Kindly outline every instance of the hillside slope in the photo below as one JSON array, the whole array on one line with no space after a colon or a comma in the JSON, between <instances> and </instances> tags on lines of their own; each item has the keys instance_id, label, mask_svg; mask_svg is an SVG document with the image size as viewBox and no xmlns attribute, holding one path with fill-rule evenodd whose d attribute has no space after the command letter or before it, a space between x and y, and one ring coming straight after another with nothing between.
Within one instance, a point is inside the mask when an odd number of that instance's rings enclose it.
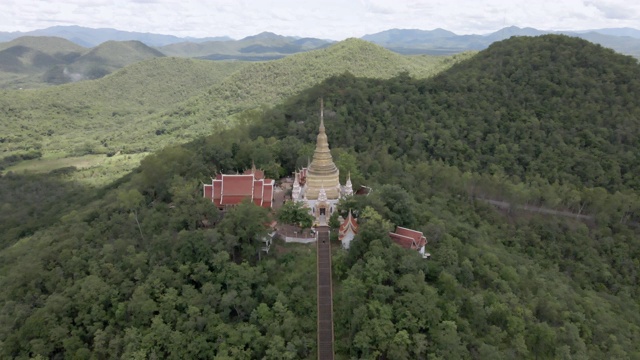
<instances>
[{"instance_id":1,"label":"hillside slope","mask_svg":"<svg viewBox=\"0 0 640 360\"><path fill-rule=\"evenodd\" d=\"M422 289L423 275L402 277L406 266L385 247L384 238L360 233L358 247L350 249L347 262L335 299L337 351L359 359L375 352L398 355L398 344L383 340L405 331L407 343L444 358L632 358L640 353L640 331L638 274L640 251L640 187L635 174L640 173L637 151L640 144L640 107L634 99L640 96L638 61L580 39L554 35L531 38L514 38L498 43L431 79L418 80L403 76L387 80L361 79L346 75L335 77L290 99L265 114L262 125L251 130L254 138L273 136L287 144L313 144L318 124L318 98L324 95L327 136L342 173L348 169L354 181L374 188L372 195L344 206L361 214L367 204L397 225L425 230L434 266L425 276L429 289ZM515 207L501 215L476 198L500 198L512 204L531 204L593 216L586 224L567 217L518 212ZM304 153L288 161L274 160L290 169L304 164ZM241 145L234 159L247 165L247 158ZM213 164L229 167L221 156ZM381 322L390 331L380 336ZM252 156L266 152L257 149Z\"/></svg>"},{"instance_id":2,"label":"hillside slope","mask_svg":"<svg viewBox=\"0 0 640 360\"><path fill-rule=\"evenodd\" d=\"M392 77L404 71L417 78L427 78L444 70L460 60L470 57L471 53L450 57L418 56L409 57L400 55L368 42L356 39L349 39L324 49L316 50L307 53L297 54L275 61L254 64L243 69L216 85L205 94L182 105L193 113L187 118L199 121L211 119L224 119L234 113L247 109L273 104L331 76L344 73L350 73L358 77L378 78L383 79Z\"/></svg>"},{"instance_id":3,"label":"hillside slope","mask_svg":"<svg viewBox=\"0 0 640 360\"><path fill-rule=\"evenodd\" d=\"M43 73L52 68L58 66L64 66L72 62L88 50L62 38L50 37L40 37L24 36L5 43L0 43L0 87L30 87L43 82L41 77Z\"/></svg>"},{"instance_id":4,"label":"hillside slope","mask_svg":"<svg viewBox=\"0 0 640 360\"><path fill-rule=\"evenodd\" d=\"M59 37L47 36L23 36L7 42L0 43L0 51L17 45L28 47L50 55L72 53L83 53L88 49L78 45L68 40Z\"/></svg>"},{"instance_id":5,"label":"hillside slope","mask_svg":"<svg viewBox=\"0 0 640 360\"><path fill-rule=\"evenodd\" d=\"M138 41L126 41L122 42L112 41L107 41L92 49L76 59L67 67L63 69L64 75L74 81L89 79L96 79L104 76L118 69L137 62L154 58L166 56L160 52Z\"/></svg>"},{"instance_id":6,"label":"hillside slope","mask_svg":"<svg viewBox=\"0 0 640 360\"><path fill-rule=\"evenodd\" d=\"M231 115L264 105L269 106L298 91L319 82L332 75L348 72L361 76L388 78L406 70L416 77L431 76L465 57L404 57L362 40L349 40L326 49L297 54L274 62L244 64L211 62L207 65L201 61L167 60L177 67L165 78L159 73L151 79L153 83L144 90L142 77L122 85L115 83L113 79L125 79L131 70L125 68L106 78L87 84L77 83L49 89L25 92L5 92L0 99L0 110L10 119L5 126L12 139L0 144L0 148L5 154L37 148L47 152L69 151L69 144L91 148L91 152L104 153L121 151L138 152L157 149L169 143L182 142L211 132L232 122ZM168 99L175 89L174 81L185 85L191 78L187 76L180 78L179 71L194 75L198 71L187 67L192 63L213 70L220 83L211 82L207 90L195 87L183 96L172 97L169 101L157 102L152 99ZM145 68L159 62L155 60L136 65L131 69ZM111 103L111 96L117 96L117 100ZM154 96L149 90L158 91ZM139 101L144 105L133 105Z\"/></svg>"},{"instance_id":7,"label":"hillside slope","mask_svg":"<svg viewBox=\"0 0 640 360\"><path fill-rule=\"evenodd\" d=\"M2 136L2 152L5 156L18 152L37 149L49 153L103 153L120 150L137 128L145 135L156 130L154 123L144 123L144 119L151 117L162 109L185 100L205 90L242 67L245 64L173 58L156 58L136 63L98 80L87 81L30 91L0 91L0 114L7 120L0 124ZM109 147L109 143L115 143L116 147ZM86 149L79 152L75 150L81 148Z\"/></svg>"},{"instance_id":8,"label":"hillside slope","mask_svg":"<svg viewBox=\"0 0 640 360\"><path fill-rule=\"evenodd\" d=\"M355 121L359 123L369 118L384 118L388 125L397 122L405 125L373 133L367 142L376 143L392 137L403 146L390 149L410 157L416 152L469 171L480 171L532 181L540 176L552 183L577 184L593 187L600 187L613 191L628 188L639 190L640 158L636 155L640 145L640 104L634 100L640 98L640 66L637 60L580 39L557 35L546 35L532 38L520 37L496 43L469 60L461 62L430 80L397 79L391 84L380 81L365 82L346 80L347 88L342 91L338 82L331 92L332 101L349 118L341 117L340 122ZM363 143L356 141L356 134L377 127L361 124L361 131L351 134L343 132L336 135L341 141L350 142L357 148ZM391 107L384 99L394 98Z\"/></svg>"}]
</instances>

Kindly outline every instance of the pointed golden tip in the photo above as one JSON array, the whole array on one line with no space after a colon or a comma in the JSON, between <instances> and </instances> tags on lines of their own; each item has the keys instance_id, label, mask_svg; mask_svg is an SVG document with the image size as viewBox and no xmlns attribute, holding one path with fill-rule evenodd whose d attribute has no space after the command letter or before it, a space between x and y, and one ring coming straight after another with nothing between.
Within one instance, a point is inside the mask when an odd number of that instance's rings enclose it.
<instances>
[{"instance_id":1,"label":"pointed golden tip","mask_svg":"<svg viewBox=\"0 0 640 360\"><path fill-rule=\"evenodd\" d=\"M321 98L320 101L320 125L319 127L320 131L324 132L325 128L324 126L324 122L323 117L324 119L323 112L323 98Z\"/></svg>"}]
</instances>

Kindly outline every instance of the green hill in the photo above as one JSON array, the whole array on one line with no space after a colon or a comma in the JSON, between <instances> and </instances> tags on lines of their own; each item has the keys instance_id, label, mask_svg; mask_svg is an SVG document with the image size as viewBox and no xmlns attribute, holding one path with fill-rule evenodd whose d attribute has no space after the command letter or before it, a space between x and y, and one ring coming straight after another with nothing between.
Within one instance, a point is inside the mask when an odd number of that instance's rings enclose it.
<instances>
[{"instance_id":1,"label":"green hill","mask_svg":"<svg viewBox=\"0 0 640 360\"><path fill-rule=\"evenodd\" d=\"M287 158L258 137L279 139L288 146L312 143L318 123L318 96L325 96L325 125L334 156L357 182L374 188L371 196L350 203L348 207L361 213L367 204L395 224L425 230L433 260L424 274L409 270L403 260L392 255L382 232L376 236L362 230L344 263L334 301L336 353L362 359L373 353L383 356L462 358L634 358L640 354L640 323L637 285L640 250L640 187L635 174L640 173L637 151L640 145L640 107L634 99L640 97L640 67L636 60L580 39L563 36L518 37L502 41L431 79L421 80L402 76L388 80L360 79L345 75L330 79L266 113L261 126L249 130L259 147L250 155L257 156L271 149L274 160L289 170L302 164L305 156ZM526 205L590 215L586 224L569 217L518 211L517 207ZM221 157L213 161L217 166L229 168L246 166L247 158L241 145L230 164ZM513 206L501 215L481 199L503 199ZM405 351L394 342L401 336L407 341Z\"/></svg>"},{"instance_id":2,"label":"green hill","mask_svg":"<svg viewBox=\"0 0 640 360\"><path fill-rule=\"evenodd\" d=\"M406 72L418 78L426 78L441 72L460 60L470 57L471 53L448 57L424 56L402 56L365 41L356 39L348 39L327 48L289 56L281 60L253 64L244 68L210 89L207 93L191 100L180 106L191 111L186 121L196 122L199 126L211 124L207 120L223 119L230 122L228 116L244 110L277 103L286 97L290 96L331 76L347 72L359 77L382 78L389 78L402 72Z\"/></svg>"},{"instance_id":3,"label":"green hill","mask_svg":"<svg viewBox=\"0 0 640 360\"><path fill-rule=\"evenodd\" d=\"M45 153L65 153L72 155L99 153L136 153L156 150L168 144L187 141L229 125L234 121L233 115L249 109L276 104L284 98L333 75L348 72L361 76L384 78L406 71L417 77L431 76L469 55L450 57L404 57L367 42L353 39L328 48L295 55L272 62L247 64L177 60L152 60L128 67L95 82L68 84L64 86L32 91L5 91L0 99L0 112L9 120L4 124L7 136L0 149L6 156L27 151L37 150ZM186 90L187 85L198 71L205 68L213 74L215 81L209 81L207 76L194 80L197 85L209 84L208 88L193 87ZM170 65L171 69L165 78L162 70L148 70L161 63ZM156 74L150 78L134 75L138 72ZM184 71L188 74L181 78L180 71ZM190 69L191 64L198 64L197 68ZM179 96L174 96L176 91L183 91Z\"/></svg>"},{"instance_id":4,"label":"green hill","mask_svg":"<svg viewBox=\"0 0 640 360\"><path fill-rule=\"evenodd\" d=\"M43 73L56 66L64 66L72 62L87 50L86 49L62 38L50 37L42 37L24 36L5 43L0 43L0 87L12 87L12 88L41 86Z\"/></svg>"},{"instance_id":5,"label":"green hill","mask_svg":"<svg viewBox=\"0 0 640 360\"><path fill-rule=\"evenodd\" d=\"M4 43L0 43L0 51L15 46L24 46L51 55L73 53L84 53L87 49L68 40L59 37L43 36L24 36Z\"/></svg>"},{"instance_id":6,"label":"green hill","mask_svg":"<svg viewBox=\"0 0 640 360\"><path fill-rule=\"evenodd\" d=\"M40 87L49 84L61 84L74 81L99 78L125 66L141 61L165 56L160 52L138 41L108 41L90 49L86 49L65 39L53 37L34 37L28 36L19 38L7 43L0 44L0 87L16 88L21 87L29 88Z\"/></svg>"},{"instance_id":7,"label":"green hill","mask_svg":"<svg viewBox=\"0 0 640 360\"><path fill-rule=\"evenodd\" d=\"M370 195L346 199L338 208L344 215L349 209L359 217L359 232L347 253L336 242L333 255L335 358L462 359L634 359L640 355L640 313L638 275L640 252L640 199L635 181L625 179L620 162L620 180L598 189L578 167L541 154L560 148L553 156L591 159L595 150L626 153L638 127L635 101L639 93L634 81L638 65L634 60L578 39L559 36L507 39L431 79L414 79L405 74L387 79L357 78L349 74L336 75L289 98L249 122L184 145L168 147L144 159L137 171L98 191L71 182L65 173L1 176L0 237L0 351L1 357L236 358L313 358L316 352L315 247L277 243L268 254L257 255L268 218L264 211L247 202L220 216L200 190L216 171L241 171L253 162L273 177L288 173L306 161L317 134L319 96L325 99L325 124L334 159L342 174L350 173L356 186L363 184L374 188ZM571 212L590 215L586 220L563 216L495 210L480 198L504 196L510 203L562 207ZM428 237L431 260L424 260L417 252L393 245L387 236L394 224L420 230ZM605 152L599 164L611 161Z\"/></svg>"},{"instance_id":8,"label":"green hill","mask_svg":"<svg viewBox=\"0 0 640 360\"><path fill-rule=\"evenodd\" d=\"M107 41L90 50L78 58L66 68L63 70L65 75L74 81L88 79L96 79L101 77L125 66L141 61L164 56L160 51L151 48L139 41Z\"/></svg>"},{"instance_id":9,"label":"green hill","mask_svg":"<svg viewBox=\"0 0 640 360\"><path fill-rule=\"evenodd\" d=\"M0 87L13 88L36 88L51 84L61 84L80 80L100 78L122 67L144 60L165 56L160 52L138 41L108 41L91 49L86 49L65 39L53 37L37 37L27 36L19 38L7 43L0 44Z\"/></svg>"},{"instance_id":10,"label":"green hill","mask_svg":"<svg viewBox=\"0 0 640 360\"><path fill-rule=\"evenodd\" d=\"M243 68L244 63L220 62L173 58L155 58L150 60L139 62L98 80L87 81L30 91L4 91L0 97L0 110L7 121L2 121L2 153L6 156L16 153L37 150L49 154L82 155L88 153L104 153L120 150L131 136L126 134L138 131L141 137L156 130L156 123L141 123L133 120L157 117L156 112L173 104L178 103L204 91L238 69ZM108 146L113 142L115 147Z\"/></svg>"},{"instance_id":11,"label":"green hill","mask_svg":"<svg viewBox=\"0 0 640 360\"><path fill-rule=\"evenodd\" d=\"M341 93L343 99L333 95L343 112L357 118L359 123L369 118L379 119L389 117L388 122L402 122L412 130L395 127L374 134L365 143L376 143L390 137L405 146L391 149L407 156L417 153L469 171L481 171L533 182L539 176L552 183L581 184L615 191L626 188L640 190L636 174L640 173L640 163L636 153L640 143L640 106L635 100L640 94L640 67L637 60L583 40L564 36L551 35L531 38L521 37L494 44L468 61L461 62L429 81L395 80L406 85L394 84L404 100L391 108L387 104L377 109L369 89L376 89L382 98L393 96L388 91L390 85L384 81L356 82L345 91L334 87L329 93ZM351 141L357 149L356 135L343 132L336 135L343 141ZM356 121L342 117L340 121Z\"/></svg>"}]
</instances>

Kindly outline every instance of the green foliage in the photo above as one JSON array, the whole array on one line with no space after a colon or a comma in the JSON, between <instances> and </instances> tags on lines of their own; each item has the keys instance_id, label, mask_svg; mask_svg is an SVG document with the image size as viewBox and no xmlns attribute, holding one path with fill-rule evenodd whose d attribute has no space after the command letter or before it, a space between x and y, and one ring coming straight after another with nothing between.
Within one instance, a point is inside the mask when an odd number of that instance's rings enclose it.
<instances>
[{"instance_id":1,"label":"green foliage","mask_svg":"<svg viewBox=\"0 0 640 360\"><path fill-rule=\"evenodd\" d=\"M313 216L309 214L309 209L305 208L303 202L295 201L289 201L284 203L278 211L277 215L277 219L281 222L287 224L294 224L301 227L302 229L309 228L313 225Z\"/></svg>"},{"instance_id":2,"label":"green foliage","mask_svg":"<svg viewBox=\"0 0 640 360\"><path fill-rule=\"evenodd\" d=\"M234 260L238 261L245 260L254 261L259 255L262 244L261 240L267 235L269 220L269 215L266 209L255 204L248 199L226 212L220 224L220 228L223 233L234 237L238 240L231 242Z\"/></svg>"},{"instance_id":3,"label":"green foliage","mask_svg":"<svg viewBox=\"0 0 640 360\"><path fill-rule=\"evenodd\" d=\"M359 169L365 173L376 169L371 166L383 166L383 176L391 176L400 169L392 168L387 158L403 156L410 160L439 160L465 171L474 171L509 177L529 183L541 180L554 183L603 188L615 192L625 188L640 189L636 174L640 172L640 165L634 152L640 138L640 126L637 121L640 105L630 100L640 93L640 68L636 60L578 39L561 36L544 36L535 38L516 38L495 44L469 61L463 62L431 80L412 79L405 74L389 80L358 79L348 75L333 78L298 97L293 98L282 108L272 111L266 118L279 129L274 135L285 136L297 133L308 134L307 140L311 141L315 124L306 120L315 117L318 97L323 96L329 110L325 116L332 145L372 154L368 159L359 158ZM289 118L303 123L285 126L283 120Z\"/></svg>"}]
</instances>

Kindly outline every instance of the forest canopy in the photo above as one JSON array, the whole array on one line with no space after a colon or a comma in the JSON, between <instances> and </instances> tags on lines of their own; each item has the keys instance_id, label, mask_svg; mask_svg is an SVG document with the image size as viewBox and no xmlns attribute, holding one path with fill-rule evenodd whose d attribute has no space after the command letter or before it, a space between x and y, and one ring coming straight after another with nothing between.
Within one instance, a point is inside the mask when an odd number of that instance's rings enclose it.
<instances>
[{"instance_id":1,"label":"forest canopy","mask_svg":"<svg viewBox=\"0 0 640 360\"><path fill-rule=\"evenodd\" d=\"M35 210L49 220L0 237L0 345L2 357L26 359L38 356L53 358L315 358L315 256L313 248L297 247L258 258L255 251L266 214L245 202L223 217L210 202L202 198L201 186L214 173L242 171L253 163L275 178L305 165L313 149L318 123L318 98L324 98L326 127L332 153L343 177L350 171L354 186L367 185L372 194L343 200L340 210L351 209L360 219L360 231L348 252L336 249L333 260L336 358L390 359L635 358L640 356L640 318L638 276L640 254L638 182L631 174L638 174L638 105L625 98L639 98L637 61L585 42L560 35L534 38L514 38L498 43L432 80L418 80L403 74L388 80L363 79L346 74L329 79L268 110L245 113L244 125L149 155L135 172L99 191L77 192L62 209L52 201ZM393 245L386 234L396 224L424 231L433 260L426 261L416 252ZM587 220L516 210L527 204L587 215ZM23 187L19 174L0 178L3 188L33 191L39 183ZM512 205L510 212L497 210L483 200L503 200ZM12 206L38 200L26 196L13 199ZM64 182L64 173L50 176ZM13 210L3 207L3 216Z\"/></svg>"}]
</instances>

